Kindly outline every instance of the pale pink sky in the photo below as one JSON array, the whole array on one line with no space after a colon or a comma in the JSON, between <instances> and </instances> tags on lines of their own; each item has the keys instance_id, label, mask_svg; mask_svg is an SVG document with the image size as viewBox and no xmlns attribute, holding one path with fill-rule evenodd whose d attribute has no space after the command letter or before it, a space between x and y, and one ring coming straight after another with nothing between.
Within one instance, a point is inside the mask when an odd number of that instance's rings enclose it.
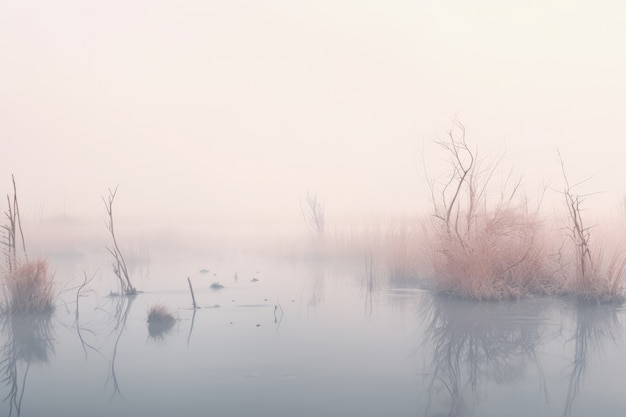
<instances>
[{"instance_id":1,"label":"pale pink sky","mask_svg":"<svg viewBox=\"0 0 626 417\"><path fill-rule=\"evenodd\" d=\"M16 175L22 195L22 206L35 217L52 217L60 214L101 216L101 194L120 183L119 215L208 217L225 214L248 217L271 211L300 222L298 199L308 191L320 195L329 216L349 212L409 212L427 207L427 190L422 178L419 153L425 140L444 135L456 115L466 124L470 141L486 156L506 150L533 192L543 178L561 188L555 149L560 147L574 181L593 175L588 190L606 191L603 204L615 204L626 190L626 125L626 5L619 1L396 1L93 1L1 1L0 26L0 182L8 192L11 172Z\"/></svg>"}]
</instances>

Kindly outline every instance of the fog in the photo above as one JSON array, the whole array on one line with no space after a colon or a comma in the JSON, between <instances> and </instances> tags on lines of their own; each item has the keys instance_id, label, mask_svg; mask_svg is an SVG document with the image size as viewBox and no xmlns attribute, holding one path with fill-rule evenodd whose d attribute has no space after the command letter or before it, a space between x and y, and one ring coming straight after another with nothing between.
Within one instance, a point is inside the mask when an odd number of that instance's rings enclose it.
<instances>
[{"instance_id":1,"label":"fog","mask_svg":"<svg viewBox=\"0 0 626 417\"><path fill-rule=\"evenodd\" d=\"M23 215L36 226L69 219L90 218L101 228L104 211L101 197L119 184L116 213L141 228L154 224L170 229L185 224L203 226L235 224L245 228L268 227L278 223L304 229L298 201L309 192L323 201L330 226L347 218L408 215L427 210L429 196L422 165L422 155L436 173L441 161L431 150L433 138L444 137L456 118L467 127L468 142L490 158L506 152L505 163L514 165L530 195L546 184L562 189L557 149L561 151L573 183L589 177L580 192L600 192L587 203L594 209L616 208L623 197L626 168L622 162L626 141L622 119L626 111L626 26L626 5L615 0L576 5L568 1L401 1L385 2L340 0L308 2L278 1L125 1L89 2L60 0L0 3L0 90L1 190L11 191L10 174L16 177Z\"/></svg>"}]
</instances>

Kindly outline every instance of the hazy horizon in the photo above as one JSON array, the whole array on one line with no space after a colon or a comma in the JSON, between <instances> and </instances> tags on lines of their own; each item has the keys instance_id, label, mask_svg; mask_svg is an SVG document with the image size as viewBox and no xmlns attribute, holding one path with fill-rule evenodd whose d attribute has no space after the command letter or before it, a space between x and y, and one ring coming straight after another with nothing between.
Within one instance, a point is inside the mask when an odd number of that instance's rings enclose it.
<instances>
[{"instance_id":1,"label":"hazy horizon","mask_svg":"<svg viewBox=\"0 0 626 417\"><path fill-rule=\"evenodd\" d=\"M613 0L578 6L566 1L507 3L493 0L468 3L460 1L378 2L329 1L296 3L287 1L164 2L5 2L0 7L0 136L2 140L0 196L11 191L10 174L15 174L23 215L35 224L62 218L104 218L101 196L119 184L116 212L119 217L160 221L227 222L254 225L272 218L303 227L298 200L308 193L317 194L330 219L423 213L430 205L420 154L426 145L427 161L436 172L442 161L431 152L430 140L444 136L456 117L466 125L469 143L488 159L504 153L525 181L524 189L533 196L545 182L557 190L562 188L557 149L563 154L572 183L590 177L579 192L602 192L588 199L591 210L612 210L619 205L625 191L626 166L622 162L626 140L621 118L626 112L626 26L626 5Z\"/></svg>"}]
</instances>

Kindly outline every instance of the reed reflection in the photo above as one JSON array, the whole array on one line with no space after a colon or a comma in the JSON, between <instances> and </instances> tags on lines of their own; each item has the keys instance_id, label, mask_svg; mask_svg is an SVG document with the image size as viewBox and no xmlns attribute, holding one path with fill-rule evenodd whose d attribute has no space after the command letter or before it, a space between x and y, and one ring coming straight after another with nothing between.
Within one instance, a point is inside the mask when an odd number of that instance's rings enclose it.
<instances>
[{"instance_id":1,"label":"reed reflection","mask_svg":"<svg viewBox=\"0 0 626 417\"><path fill-rule=\"evenodd\" d=\"M620 317L620 306L613 304L602 304L578 302L574 305L574 317L576 325L573 335L566 343L574 343L574 356L569 374L569 380L564 412L564 416L569 417L572 413L574 402L580 390L592 358L601 356L609 343L617 344L622 341Z\"/></svg>"},{"instance_id":2,"label":"reed reflection","mask_svg":"<svg viewBox=\"0 0 626 417\"><path fill-rule=\"evenodd\" d=\"M518 380L531 364L538 368L542 392L546 395L542 368L535 351L541 340L546 307L540 302L521 301L517 302L479 302L436 295L432 295L425 301L423 315L427 321L424 337L424 341L431 368L427 372L430 378L425 415L472 416L487 380L500 384Z\"/></svg>"},{"instance_id":3,"label":"reed reflection","mask_svg":"<svg viewBox=\"0 0 626 417\"><path fill-rule=\"evenodd\" d=\"M47 363L54 350L52 324L51 325L52 314L47 313L39 314L0 314L0 333L4 342L0 348L0 374L2 383L7 387L8 393L2 400L8 403L8 417L21 415L22 403L27 385L27 379L31 364Z\"/></svg>"}]
</instances>

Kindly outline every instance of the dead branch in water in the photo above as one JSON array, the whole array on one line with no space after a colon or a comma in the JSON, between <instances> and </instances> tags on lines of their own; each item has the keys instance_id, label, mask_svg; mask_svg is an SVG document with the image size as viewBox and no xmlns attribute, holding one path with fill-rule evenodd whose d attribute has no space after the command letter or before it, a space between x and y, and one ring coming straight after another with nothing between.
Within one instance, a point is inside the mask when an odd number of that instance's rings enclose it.
<instances>
[{"instance_id":1,"label":"dead branch in water","mask_svg":"<svg viewBox=\"0 0 626 417\"><path fill-rule=\"evenodd\" d=\"M193 307L194 310L197 309L197 306L193 289L191 281L189 277L187 279L191 295L192 299Z\"/></svg>"},{"instance_id":2,"label":"dead branch in water","mask_svg":"<svg viewBox=\"0 0 626 417\"><path fill-rule=\"evenodd\" d=\"M113 190L109 189L109 194L107 198L102 197L108 216L107 229L109 230L114 246L106 248L112 256L114 260L112 264L114 272L119 281L122 292L127 295L134 295L138 292L131 283L126 263L123 255L119 248L115 233L113 211L113 205L116 195L118 187Z\"/></svg>"}]
</instances>

